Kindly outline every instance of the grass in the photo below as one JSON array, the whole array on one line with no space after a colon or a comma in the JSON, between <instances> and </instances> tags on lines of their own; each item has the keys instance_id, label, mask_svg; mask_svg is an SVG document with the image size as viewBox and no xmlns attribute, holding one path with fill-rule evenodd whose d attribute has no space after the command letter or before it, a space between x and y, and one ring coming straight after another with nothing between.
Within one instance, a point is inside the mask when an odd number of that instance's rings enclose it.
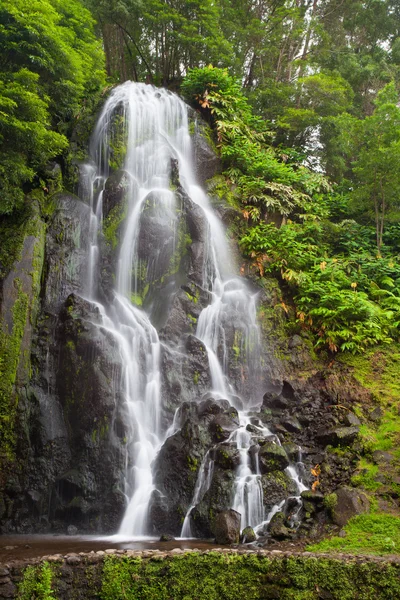
<instances>
[{"instance_id":1,"label":"grass","mask_svg":"<svg viewBox=\"0 0 400 600\"><path fill-rule=\"evenodd\" d=\"M373 554L377 555L392 554L400 552L400 517L384 514L364 514L352 518L344 528L346 535L344 538L338 537L333 537L307 547L307 551L320 552L334 552L354 554Z\"/></svg>"},{"instance_id":2,"label":"grass","mask_svg":"<svg viewBox=\"0 0 400 600\"><path fill-rule=\"evenodd\" d=\"M353 355L345 353L338 355L338 360L347 365L354 368L354 377L366 388L372 392L375 398L383 406L390 404L400 398L400 379L398 375L400 372L400 344L393 343L389 346L383 346L365 351L362 355Z\"/></svg>"}]
</instances>

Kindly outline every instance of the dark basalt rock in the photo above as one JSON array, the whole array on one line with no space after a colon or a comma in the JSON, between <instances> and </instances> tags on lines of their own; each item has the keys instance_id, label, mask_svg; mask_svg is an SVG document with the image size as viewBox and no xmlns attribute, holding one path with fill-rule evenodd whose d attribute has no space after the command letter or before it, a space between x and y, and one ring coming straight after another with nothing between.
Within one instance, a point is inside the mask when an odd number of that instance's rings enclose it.
<instances>
[{"instance_id":1,"label":"dark basalt rock","mask_svg":"<svg viewBox=\"0 0 400 600\"><path fill-rule=\"evenodd\" d=\"M122 206L126 199L127 191L135 185L137 189L137 183L132 180L132 178L127 171L119 170L113 173L108 177L103 194L103 217L107 218L110 212L117 206Z\"/></svg>"},{"instance_id":2,"label":"dark basalt rock","mask_svg":"<svg viewBox=\"0 0 400 600\"><path fill-rule=\"evenodd\" d=\"M240 454L235 444L224 443L219 445L212 453L212 458L216 464L223 469L228 470L234 470L240 463Z\"/></svg>"},{"instance_id":3,"label":"dark basalt rock","mask_svg":"<svg viewBox=\"0 0 400 600\"><path fill-rule=\"evenodd\" d=\"M330 430L321 431L317 432L316 438L317 442L323 445L331 445L335 447L340 446L347 446L353 443L357 436L359 432L359 427L339 427L334 429Z\"/></svg>"},{"instance_id":4,"label":"dark basalt rock","mask_svg":"<svg viewBox=\"0 0 400 600\"><path fill-rule=\"evenodd\" d=\"M191 522L192 530L198 538L209 538L215 536L215 518L217 513L222 511L227 510L231 507L235 481L235 471L223 469L219 465L215 465L209 490L205 494L200 503L192 510L191 517Z\"/></svg>"},{"instance_id":5,"label":"dark basalt rock","mask_svg":"<svg viewBox=\"0 0 400 600\"><path fill-rule=\"evenodd\" d=\"M296 486L292 479L285 472L279 471L276 471L266 474L261 477L261 481L263 493L263 500L267 511L271 510L273 506L279 504L284 500L291 496L295 495L297 492Z\"/></svg>"},{"instance_id":6,"label":"dark basalt rock","mask_svg":"<svg viewBox=\"0 0 400 600\"><path fill-rule=\"evenodd\" d=\"M289 407L289 401L280 394L273 392L266 392L263 397L263 407L275 409L285 409Z\"/></svg>"},{"instance_id":7,"label":"dark basalt rock","mask_svg":"<svg viewBox=\"0 0 400 600\"><path fill-rule=\"evenodd\" d=\"M281 423L285 429L289 432L301 432L302 428L302 427L298 419L294 416L288 416L281 419Z\"/></svg>"},{"instance_id":8,"label":"dark basalt rock","mask_svg":"<svg viewBox=\"0 0 400 600\"><path fill-rule=\"evenodd\" d=\"M290 533L289 529L286 525L286 518L284 512L277 512L272 518L270 522L268 527L268 531L270 536L277 540L282 540L286 539L290 537Z\"/></svg>"},{"instance_id":9,"label":"dark basalt rock","mask_svg":"<svg viewBox=\"0 0 400 600\"><path fill-rule=\"evenodd\" d=\"M282 471L289 466L289 461L285 451L282 447L272 442L267 442L259 448L259 464L261 473L264 474L274 471Z\"/></svg>"},{"instance_id":10,"label":"dark basalt rock","mask_svg":"<svg viewBox=\"0 0 400 600\"><path fill-rule=\"evenodd\" d=\"M357 427L361 425L361 423L359 419L354 413L348 412L347 412L345 416L344 421L345 425L351 427Z\"/></svg>"},{"instance_id":11,"label":"dark basalt rock","mask_svg":"<svg viewBox=\"0 0 400 600\"><path fill-rule=\"evenodd\" d=\"M335 493L337 498L337 502L332 511L332 518L335 524L342 527L347 523L349 519L356 515L368 512L370 505L368 498L365 493L359 490L346 487L338 488Z\"/></svg>"},{"instance_id":12,"label":"dark basalt rock","mask_svg":"<svg viewBox=\"0 0 400 600\"><path fill-rule=\"evenodd\" d=\"M90 208L74 196L66 194L57 194L55 199L56 207L48 229L46 240L45 267L45 284L42 291L43 295L43 301L42 310L46 313L56 315L69 294L82 292L88 279L88 262L87 258L90 240L87 234L90 223Z\"/></svg>"},{"instance_id":13,"label":"dark basalt rock","mask_svg":"<svg viewBox=\"0 0 400 600\"><path fill-rule=\"evenodd\" d=\"M241 543L252 543L256 541L257 537L252 527L246 527L242 532L240 537Z\"/></svg>"},{"instance_id":14,"label":"dark basalt rock","mask_svg":"<svg viewBox=\"0 0 400 600\"><path fill-rule=\"evenodd\" d=\"M68 519L81 530L95 528L90 524L102 515L103 528L107 531L115 530L123 514L125 499L118 487L123 475L124 463L123 440L125 433L121 426L115 430L114 423L121 423L123 419L117 418L119 410L123 410L122 402L116 404L116 390L111 381L119 381L121 367L119 353L115 341L99 324L99 313L96 306L72 293L67 299L61 312L59 333L60 357L57 379L57 391L63 410L71 456L68 468L57 477L50 503L50 514L57 520Z\"/></svg>"},{"instance_id":15,"label":"dark basalt rock","mask_svg":"<svg viewBox=\"0 0 400 600\"><path fill-rule=\"evenodd\" d=\"M175 539L175 537L169 534L162 534L159 541L161 542L165 542L174 541Z\"/></svg>"},{"instance_id":16,"label":"dark basalt rock","mask_svg":"<svg viewBox=\"0 0 400 600\"><path fill-rule=\"evenodd\" d=\"M238 414L236 410L232 406L226 413L222 413L216 416L212 421L210 427L210 431L214 442L219 442L227 440L233 432L238 428L239 424Z\"/></svg>"},{"instance_id":17,"label":"dark basalt rock","mask_svg":"<svg viewBox=\"0 0 400 600\"><path fill-rule=\"evenodd\" d=\"M240 533L240 527L241 515L236 510L230 509L219 513L216 515L214 527L215 537L216 544L230 544L239 543Z\"/></svg>"},{"instance_id":18,"label":"dark basalt rock","mask_svg":"<svg viewBox=\"0 0 400 600\"><path fill-rule=\"evenodd\" d=\"M196 176L200 184L204 186L207 180L221 172L221 161L216 152L213 146L212 139L213 133L211 129L199 116L194 110L190 109L189 116L191 122L194 123L194 131L192 135L192 140L194 151L194 158L195 162Z\"/></svg>"},{"instance_id":19,"label":"dark basalt rock","mask_svg":"<svg viewBox=\"0 0 400 600\"><path fill-rule=\"evenodd\" d=\"M155 484L158 491L153 498L151 510L155 529L158 533L162 531L176 535L180 533L182 525L182 518L186 513L192 500L199 470L206 453L215 444L215 435L220 435L224 440L227 430L236 429L238 425L237 411L231 407L227 401L209 398L199 403L185 403L180 407L175 419L177 426L181 426L180 430L166 440L156 459L153 471ZM225 471L217 466L214 470L212 484L208 493L210 497L214 494L216 498L221 499L221 490L214 490L215 486L220 486L225 479L229 480L229 493L226 501L230 501L230 496L234 475L232 471Z\"/></svg>"}]
</instances>

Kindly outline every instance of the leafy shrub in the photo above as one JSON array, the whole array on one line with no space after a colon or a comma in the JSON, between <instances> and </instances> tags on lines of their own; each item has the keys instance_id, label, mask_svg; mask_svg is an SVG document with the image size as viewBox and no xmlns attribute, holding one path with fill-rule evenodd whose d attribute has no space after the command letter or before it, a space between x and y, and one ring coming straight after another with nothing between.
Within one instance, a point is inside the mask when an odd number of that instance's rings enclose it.
<instances>
[{"instance_id":1,"label":"leafy shrub","mask_svg":"<svg viewBox=\"0 0 400 600\"><path fill-rule=\"evenodd\" d=\"M370 254L370 231L360 230L364 235L356 236L352 222L335 225L328 222L314 222L303 224L289 223L279 228L271 224L263 224L250 228L240 241L242 249L253 260L261 275L269 273L279 278L289 287L295 303L298 323L304 328L314 333L316 347L328 347L331 351L346 350L354 353L362 351L365 347L380 343L389 343L398 336L398 329L400 322L400 299L399 294L400 266L394 257L380 258ZM338 248L350 249L350 253L335 254ZM355 242L348 245L350 235Z\"/></svg>"}]
</instances>

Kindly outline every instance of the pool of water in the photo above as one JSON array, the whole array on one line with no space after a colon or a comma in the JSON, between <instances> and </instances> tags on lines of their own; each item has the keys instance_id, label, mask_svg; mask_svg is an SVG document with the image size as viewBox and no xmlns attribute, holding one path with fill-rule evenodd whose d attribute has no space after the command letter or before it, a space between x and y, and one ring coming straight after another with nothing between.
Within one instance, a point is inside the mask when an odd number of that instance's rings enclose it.
<instances>
[{"instance_id":1,"label":"pool of water","mask_svg":"<svg viewBox=\"0 0 400 600\"><path fill-rule=\"evenodd\" d=\"M186 549L215 549L217 546L209 541L194 539L178 539L166 542L161 542L155 538L128 539L117 536L104 537L94 536L39 535L2 535L0 539L0 563L5 563L11 560L20 560L55 554L66 554L70 552L86 552L110 549L123 549L142 550L149 549L170 550L175 548Z\"/></svg>"}]
</instances>

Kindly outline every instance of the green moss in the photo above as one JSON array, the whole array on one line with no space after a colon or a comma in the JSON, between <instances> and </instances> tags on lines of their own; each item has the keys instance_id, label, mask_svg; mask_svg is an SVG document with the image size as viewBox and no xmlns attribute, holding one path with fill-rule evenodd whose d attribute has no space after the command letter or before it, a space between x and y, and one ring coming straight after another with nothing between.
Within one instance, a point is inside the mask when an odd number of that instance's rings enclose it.
<instances>
[{"instance_id":1,"label":"green moss","mask_svg":"<svg viewBox=\"0 0 400 600\"><path fill-rule=\"evenodd\" d=\"M241 203L240 198L237 193L234 186L229 182L225 176L221 175L216 175L208 181L207 185L210 195L216 199L218 203L223 202L228 205L237 210L241 210Z\"/></svg>"},{"instance_id":2,"label":"green moss","mask_svg":"<svg viewBox=\"0 0 400 600\"><path fill-rule=\"evenodd\" d=\"M194 371L193 378L193 382L196 386L198 384L200 377L200 373L198 371Z\"/></svg>"},{"instance_id":3,"label":"green moss","mask_svg":"<svg viewBox=\"0 0 400 600\"><path fill-rule=\"evenodd\" d=\"M357 474L352 477L351 482L355 487L361 487L366 490L372 492L376 491L380 488L382 484L374 479L379 474L379 468L377 465L373 464L365 458L361 458L361 460L359 461Z\"/></svg>"},{"instance_id":4,"label":"green moss","mask_svg":"<svg viewBox=\"0 0 400 600\"><path fill-rule=\"evenodd\" d=\"M109 144L109 149L110 153L109 158L109 165L112 170L117 170L122 168L123 166L127 150L127 130L124 116L116 114L114 119L111 138Z\"/></svg>"},{"instance_id":5,"label":"green moss","mask_svg":"<svg viewBox=\"0 0 400 600\"><path fill-rule=\"evenodd\" d=\"M335 508L337 504L337 497L336 493L332 493L325 496L323 502L325 508L331 513L332 513Z\"/></svg>"},{"instance_id":6,"label":"green moss","mask_svg":"<svg viewBox=\"0 0 400 600\"><path fill-rule=\"evenodd\" d=\"M171 600L236 600L243 598L254 600L277 598L284 600L311 600L328 597L334 600L373 600L399 597L400 591L399 569L398 565L339 561L326 558L293 558L273 559L264 556L223 554L214 552L202 556L195 552L180 556L164 558L155 556L152 561L139 558L106 558L103 570L103 578L100 596L101 600Z\"/></svg>"},{"instance_id":7,"label":"green moss","mask_svg":"<svg viewBox=\"0 0 400 600\"><path fill-rule=\"evenodd\" d=\"M28 566L24 571L22 580L18 586L18 591L17 600L57 600L52 589L53 571L47 562L45 562L41 565L35 566Z\"/></svg>"},{"instance_id":8,"label":"green moss","mask_svg":"<svg viewBox=\"0 0 400 600\"><path fill-rule=\"evenodd\" d=\"M142 306L143 302L143 300L142 298L139 294L131 293L131 303L137 306Z\"/></svg>"},{"instance_id":9,"label":"green moss","mask_svg":"<svg viewBox=\"0 0 400 600\"><path fill-rule=\"evenodd\" d=\"M22 290L22 281L17 277L13 280L17 291L17 297L11 309L11 328L5 323L0 322L0 454L12 459L15 442L15 422L18 400L17 393L14 388L18 368L22 378L27 380L30 375L30 348L25 348L23 353L21 348L25 330L28 324L34 325L36 321L44 256L45 232L45 226L32 207L24 213L26 220L21 221L18 216L15 221L0 221L0 234L2 241L0 248L0 270L9 272L13 264L22 272L21 268L16 261L20 260L25 239L29 236L35 236L36 240L33 250L31 275L31 289ZM10 252L6 258L4 252ZM3 238L5 242L3 247Z\"/></svg>"},{"instance_id":10,"label":"green moss","mask_svg":"<svg viewBox=\"0 0 400 600\"><path fill-rule=\"evenodd\" d=\"M121 226L125 219L127 214L127 202L122 203L118 204L112 209L104 220L103 225L103 231L106 241L111 247L114 251L117 247L119 242L121 230Z\"/></svg>"},{"instance_id":11,"label":"green moss","mask_svg":"<svg viewBox=\"0 0 400 600\"><path fill-rule=\"evenodd\" d=\"M15 441L15 435L14 426L16 414L17 404L13 388L15 383L17 371L20 360L20 348L28 316L29 306L29 299L27 294L21 292L21 284L19 280L15 280L18 291L18 296L12 310L13 325L10 335L6 331L6 327L0 323L0 441L0 448L3 453L10 457L13 452Z\"/></svg>"},{"instance_id":12,"label":"green moss","mask_svg":"<svg viewBox=\"0 0 400 600\"><path fill-rule=\"evenodd\" d=\"M379 555L392 554L400 551L400 517L386 514L363 514L351 519L345 527L346 537L334 537L324 540L317 544L307 547L309 551L334 552L375 554Z\"/></svg>"},{"instance_id":13,"label":"green moss","mask_svg":"<svg viewBox=\"0 0 400 600\"><path fill-rule=\"evenodd\" d=\"M390 404L400 398L400 378L397 376L400 371L400 344L392 344L389 346L383 346L365 351L362 355L338 354L338 360L347 365L353 367L353 373L355 378L367 389L371 391L376 399L383 405Z\"/></svg>"},{"instance_id":14,"label":"green moss","mask_svg":"<svg viewBox=\"0 0 400 600\"><path fill-rule=\"evenodd\" d=\"M198 459L189 455L187 457L187 462L190 470L194 472L197 472L198 468Z\"/></svg>"},{"instance_id":15,"label":"green moss","mask_svg":"<svg viewBox=\"0 0 400 600\"><path fill-rule=\"evenodd\" d=\"M232 348L235 360L237 361L240 357L241 351L241 342L242 332L238 330L235 330L234 336L234 340Z\"/></svg>"}]
</instances>

